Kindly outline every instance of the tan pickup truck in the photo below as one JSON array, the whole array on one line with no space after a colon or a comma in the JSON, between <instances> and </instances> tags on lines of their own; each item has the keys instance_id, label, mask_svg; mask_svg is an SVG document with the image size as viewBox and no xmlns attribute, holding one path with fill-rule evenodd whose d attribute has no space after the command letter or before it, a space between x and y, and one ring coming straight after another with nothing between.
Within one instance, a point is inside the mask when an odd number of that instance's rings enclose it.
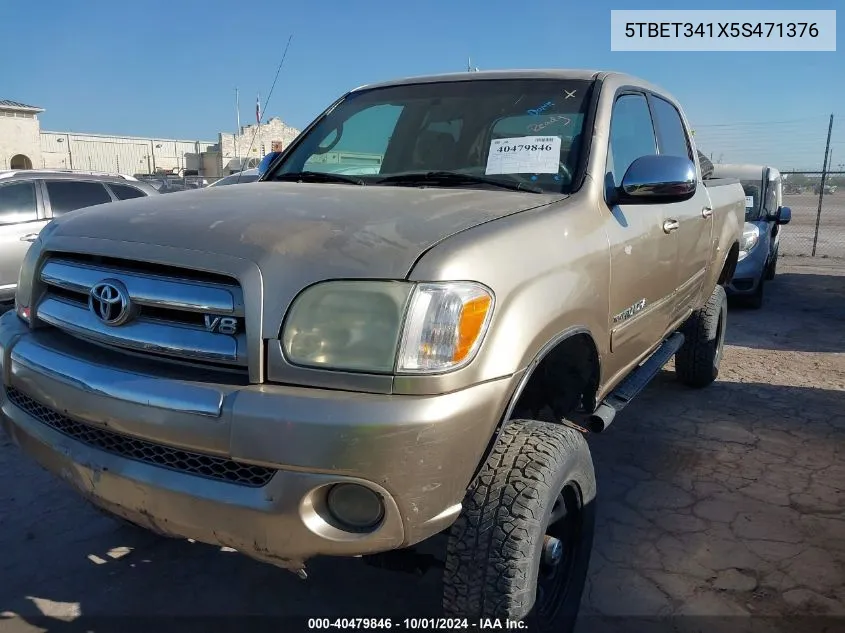
<instances>
[{"instance_id":1,"label":"tan pickup truck","mask_svg":"<svg viewBox=\"0 0 845 633\"><path fill-rule=\"evenodd\" d=\"M536 622L542 630L566 631L577 612L592 547L597 489L586 434L600 432L673 355L679 380L701 388L718 376L726 324L725 290L737 261L746 198L739 182L702 179L696 148L679 104L662 89L630 76L602 72L551 70L473 73L408 79L354 89L330 106L251 184L118 202L64 216L48 225L28 252L20 274L15 308L0 319L2 425L21 449L107 512L160 533L222 545L305 575L305 561L318 555L357 556L386 565L420 552L416 545L443 534L444 613L453 618L497 617Z\"/></svg>"}]
</instances>

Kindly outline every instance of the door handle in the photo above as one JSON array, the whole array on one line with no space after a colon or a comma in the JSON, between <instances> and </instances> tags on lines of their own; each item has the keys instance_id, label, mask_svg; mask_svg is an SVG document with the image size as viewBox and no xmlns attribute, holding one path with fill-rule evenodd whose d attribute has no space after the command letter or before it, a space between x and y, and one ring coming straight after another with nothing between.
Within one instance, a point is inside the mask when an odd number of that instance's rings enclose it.
<instances>
[{"instance_id":1,"label":"door handle","mask_svg":"<svg viewBox=\"0 0 845 633\"><path fill-rule=\"evenodd\" d=\"M701 213L703 218L707 218L711 216L712 216L713 210L712 208L708 207L704 207Z\"/></svg>"},{"instance_id":2,"label":"door handle","mask_svg":"<svg viewBox=\"0 0 845 633\"><path fill-rule=\"evenodd\" d=\"M663 229L666 234L671 233L679 228L679 224L678 220L674 219L669 219L664 221L663 225Z\"/></svg>"},{"instance_id":3,"label":"door handle","mask_svg":"<svg viewBox=\"0 0 845 633\"><path fill-rule=\"evenodd\" d=\"M32 233L19 237L20 241L32 242L36 241L39 235L38 233Z\"/></svg>"}]
</instances>

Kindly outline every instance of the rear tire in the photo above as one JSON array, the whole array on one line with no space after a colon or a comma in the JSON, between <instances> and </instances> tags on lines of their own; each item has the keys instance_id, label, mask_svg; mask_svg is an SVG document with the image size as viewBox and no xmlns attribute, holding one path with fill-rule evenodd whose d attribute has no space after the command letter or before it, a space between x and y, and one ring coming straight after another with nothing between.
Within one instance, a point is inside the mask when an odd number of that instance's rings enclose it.
<instances>
[{"instance_id":1,"label":"rear tire","mask_svg":"<svg viewBox=\"0 0 845 633\"><path fill-rule=\"evenodd\" d=\"M678 379L684 384L691 387L700 388L707 386L716 380L723 352L727 315L727 297L724 287L717 285L706 304L692 314L682 327L681 331L685 337L684 343L675 355L675 372Z\"/></svg>"},{"instance_id":2,"label":"rear tire","mask_svg":"<svg viewBox=\"0 0 845 633\"><path fill-rule=\"evenodd\" d=\"M596 483L593 465L588 445L581 433L560 424L526 420L515 420L507 423L485 463L466 493L461 514L450 530L444 574L443 607L446 616L478 621L479 617L526 621L529 630L567 633L574 627L588 570L594 532Z\"/></svg>"}]
</instances>

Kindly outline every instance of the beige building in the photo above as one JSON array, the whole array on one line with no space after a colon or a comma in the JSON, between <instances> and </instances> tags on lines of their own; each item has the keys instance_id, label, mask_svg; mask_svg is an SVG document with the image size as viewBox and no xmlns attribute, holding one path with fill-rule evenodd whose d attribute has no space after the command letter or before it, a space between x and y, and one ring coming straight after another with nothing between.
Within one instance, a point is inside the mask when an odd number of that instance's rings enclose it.
<instances>
[{"instance_id":1,"label":"beige building","mask_svg":"<svg viewBox=\"0 0 845 633\"><path fill-rule=\"evenodd\" d=\"M254 125L242 126L237 135L221 133L216 146L209 153L208 161L219 164L222 174L217 175L232 173L246 167L256 166L262 157L272 151L280 151L288 146L299 134L299 130L287 125L279 117L273 117L260 126Z\"/></svg>"},{"instance_id":2,"label":"beige building","mask_svg":"<svg viewBox=\"0 0 845 633\"><path fill-rule=\"evenodd\" d=\"M45 110L18 102L0 99L0 169L29 169L43 166L40 148L40 129L37 115Z\"/></svg>"},{"instance_id":3,"label":"beige building","mask_svg":"<svg viewBox=\"0 0 845 633\"><path fill-rule=\"evenodd\" d=\"M58 168L136 174L164 172L181 174L190 173L211 177L225 175L256 164L263 156L275 148L286 147L299 131L285 124L278 118L272 118L258 129L253 125L242 127L239 135L220 133L216 142L47 131L41 131L38 116L45 109L7 100L0 100L0 169Z\"/></svg>"}]
</instances>

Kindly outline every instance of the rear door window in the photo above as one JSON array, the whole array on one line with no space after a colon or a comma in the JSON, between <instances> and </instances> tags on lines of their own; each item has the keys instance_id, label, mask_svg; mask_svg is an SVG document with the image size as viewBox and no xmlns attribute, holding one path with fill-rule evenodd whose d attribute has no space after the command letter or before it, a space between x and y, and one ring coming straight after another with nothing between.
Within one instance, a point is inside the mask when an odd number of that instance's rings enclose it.
<instances>
[{"instance_id":1,"label":"rear door window","mask_svg":"<svg viewBox=\"0 0 845 633\"><path fill-rule=\"evenodd\" d=\"M0 225L7 225L28 222L37 220L37 202L35 186L35 182L20 182L0 186Z\"/></svg>"},{"instance_id":2,"label":"rear door window","mask_svg":"<svg viewBox=\"0 0 845 633\"><path fill-rule=\"evenodd\" d=\"M116 197L120 200L126 200L146 196L147 194L139 189L138 188L127 185L114 184L110 183L109 186Z\"/></svg>"},{"instance_id":3,"label":"rear door window","mask_svg":"<svg viewBox=\"0 0 845 633\"><path fill-rule=\"evenodd\" d=\"M74 181L47 181L46 184L53 216L57 217L74 210L113 201L111 196L102 183L96 182Z\"/></svg>"},{"instance_id":4,"label":"rear door window","mask_svg":"<svg viewBox=\"0 0 845 633\"><path fill-rule=\"evenodd\" d=\"M688 138L679 112L671 103L661 98L651 95L652 102L659 144L660 154L682 157L692 159Z\"/></svg>"}]
</instances>

